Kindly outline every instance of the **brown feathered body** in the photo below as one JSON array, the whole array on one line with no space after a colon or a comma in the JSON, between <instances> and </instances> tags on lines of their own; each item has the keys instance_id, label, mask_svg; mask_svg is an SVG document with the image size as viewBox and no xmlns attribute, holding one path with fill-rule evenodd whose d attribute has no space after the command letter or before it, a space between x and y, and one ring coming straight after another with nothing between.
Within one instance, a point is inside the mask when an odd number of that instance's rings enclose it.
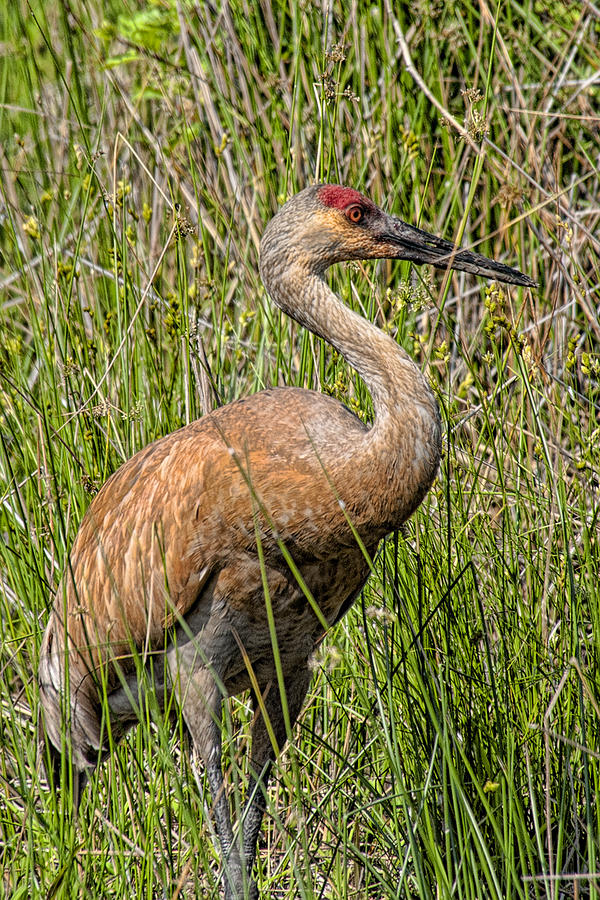
<instances>
[{"instance_id":1,"label":"brown feathered body","mask_svg":"<svg viewBox=\"0 0 600 900\"><path fill-rule=\"evenodd\" d=\"M203 649L230 694L250 687L249 661L261 687L273 680L275 674L258 545L262 551L269 594L286 672L303 668L325 630L281 550L281 541L328 624L335 622L354 599L370 573L367 555L372 555L381 537L405 520L419 503L436 470L439 447L434 418L426 442L432 448L417 467L408 465L417 443L424 444L424 436L412 434L406 418L397 423L401 434L391 453L379 454L371 433L357 417L330 396L298 389L275 389L235 402L146 447L121 467L94 498L78 532L46 632L41 657L41 680L48 732L59 747L63 725L60 713L66 642L69 652L72 754L77 768L96 765L101 747L101 683L111 692L120 686L123 676L136 668L132 648L141 656L166 650L165 632L194 611L194 628L204 635ZM113 728L118 735L133 721L126 706L123 724L114 716Z\"/></svg>"},{"instance_id":2,"label":"brown feathered body","mask_svg":"<svg viewBox=\"0 0 600 900\"><path fill-rule=\"evenodd\" d=\"M345 259L394 257L433 262L523 284L532 283L515 270L455 247L389 216L357 192L336 186L315 186L295 196L268 225L261 244L261 276L272 299L286 313L331 343L362 376L372 395L375 417L370 428L332 397L300 389L267 390L217 410L138 452L109 479L91 504L78 533L48 623L40 655L40 689L46 729L55 748L68 750L78 772L95 766L108 749L106 712L117 740L135 720L140 665L149 667L158 683L157 697L175 690L195 744L206 765L224 857L226 898L258 895L250 876L270 763L286 738L285 717L293 724L309 683L309 657L327 628L346 611L368 578L371 558L381 538L406 520L420 503L436 475L441 448L438 406L419 369L393 340L341 303L322 278L327 266ZM251 688L256 714L250 760L254 782L239 843L234 838L220 768L220 706L223 696ZM282 702L268 613L272 613L286 696Z\"/></svg>"}]
</instances>

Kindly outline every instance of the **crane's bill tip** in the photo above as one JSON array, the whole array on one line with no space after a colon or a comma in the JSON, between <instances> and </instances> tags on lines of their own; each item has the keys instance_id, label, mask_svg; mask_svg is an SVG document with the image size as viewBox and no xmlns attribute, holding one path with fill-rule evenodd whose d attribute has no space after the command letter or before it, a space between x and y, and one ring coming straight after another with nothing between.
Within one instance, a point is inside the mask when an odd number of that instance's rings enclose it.
<instances>
[{"instance_id":1,"label":"crane's bill tip","mask_svg":"<svg viewBox=\"0 0 600 900\"><path fill-rule=\"evenodd\" d=\"M538 282L516 269L506 267L507 271L505 272L497 272L487 275L487 277L491 277L498 282L512 284L530 288L538 288ZM480 274L482 274L486 277L485 271Z\"/></svg>"}]
</instances>

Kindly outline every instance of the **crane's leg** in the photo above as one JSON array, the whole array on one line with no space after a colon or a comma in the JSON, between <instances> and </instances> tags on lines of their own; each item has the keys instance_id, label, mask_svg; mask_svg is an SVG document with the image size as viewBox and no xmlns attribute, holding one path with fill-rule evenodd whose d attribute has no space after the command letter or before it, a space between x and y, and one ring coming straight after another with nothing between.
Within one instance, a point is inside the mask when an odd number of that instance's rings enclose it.
<instances>
[{"instance_id":1,"label":"crane's leg","mask_svg":"<svg viewBox=\"0 0 600 900\"><path fill-rule=\"evenodd\" d=\"M225 900L243 900L244 875L238 847L234 839L232 827L228 800L225 788L221 760L221 743L219 730L218 735L218 747L213 748L214 752L209 760L205 762L206 770L213 801L212 808L218 835L222 851L222 862L225 881Z\"/></svg>"},{"instance_id":2,"label":"crane's leg","mask_svg":"<svg viewBox=\"0 0 600 900\"><path fill-rule=\"evenodd\" d=\"M256 716L252 732L251 761L250 769L251 775L248 787L248 799L243 816L243 856L248 876L251 876L256 854L258 837L265 809L269 774L277 754L269 730L270 729L279 751L284 747L287 737L279 687L276 682L270 684L263 694L260 703L254 693L252 698ZM290 724L293 727L301 709L310 681L311 676L307 659L285 679L285 692ZM251 879L249 900L258 900L258 891L255 881ZM268 720L268 727L261 709L262 704Z\"/></svg>"},{"instance_id":3,"label":"crane's leg","mask_svg":"<svg viewBox=\"0 0 600 900\"><path fill-rule=\"evenodd\" d=\"M238 845L234 839L228 800L223 777L221 755L221 720L222 694L216 679L216 673L206 665L194 665L191 669L187 667L182 656L174 652L169 659L172 677L178 693L181 709L196 752L204 764L212 797L212 810L221 847L225 889L225 900L243 900L244 881L248 880L243 869Z\"/></svg>"}]
</instances>

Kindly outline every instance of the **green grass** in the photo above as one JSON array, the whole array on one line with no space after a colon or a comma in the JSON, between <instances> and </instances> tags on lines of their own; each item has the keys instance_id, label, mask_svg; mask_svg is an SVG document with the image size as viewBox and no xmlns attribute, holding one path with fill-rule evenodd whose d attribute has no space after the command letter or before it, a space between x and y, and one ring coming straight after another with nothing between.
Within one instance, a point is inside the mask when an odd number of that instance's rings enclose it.
<instances>
[{"instance_id":1,"label":"green grass","mask_svg":"<svg viewBox=\"0 0 600 900\"><path fill-rule=\"evenodd\" d=\"M600 404L598 86L600 20L595 7L562 2L351 4L279 3L81 3L39 4L16 0L0 13L0 619L0 895L14 897L218 897L218 860L210 817L178 733L151 710L91 782L75 828L66 792L53 796L41 770L36 734L38 649L52 596L83 513L105 477L142 446L220 404L273 384L303 385L334 393L369 420L371 398L342 359L271 308L257 274L258 241L264 224L285 197L317 179L350 183L408 221L513 264L540 280L539 290L497 289L461 276L412 269L407 263L350 265L332 272L333 283L346 302L394 334L426 370L440 398L445 430L444 462L434 488L412 521L383 544L365 594L321 648L305 711L277 767L259 852L259 883L265 896L288 898L578 898L600 896L600 602ZM232 702L227 753L235 805L243 794L249 713L244 697Z\"/></svg>"}]
</instances>

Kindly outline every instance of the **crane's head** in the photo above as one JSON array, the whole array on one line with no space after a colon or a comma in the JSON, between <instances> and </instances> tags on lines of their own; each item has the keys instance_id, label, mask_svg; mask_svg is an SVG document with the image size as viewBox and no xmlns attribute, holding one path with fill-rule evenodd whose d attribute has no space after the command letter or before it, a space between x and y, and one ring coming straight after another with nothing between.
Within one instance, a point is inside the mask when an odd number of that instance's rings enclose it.
<instances>
[{"instance_id":1,"label":"crane's head","mask_svg":"<svg viewBox=\"0 0 600 900\"><path fill-rule=\"evenodd\" d=\"M526 286L535 286L536 282L520 271L470 251L458 249L454 244L430 234L386 213L356 190L336 185L321 184L310 187L291 198L268 225L261 246L261 258L265 263L277 247L279 259L286 255L288 263L299 262L314 271L321 272L334 263L354 259L388 258L409 260L418 264L429 263L439 268L461 270L504 282ZM261 269L264 275L266 266L261 262Z\"/></svg>"}]
</instances>

